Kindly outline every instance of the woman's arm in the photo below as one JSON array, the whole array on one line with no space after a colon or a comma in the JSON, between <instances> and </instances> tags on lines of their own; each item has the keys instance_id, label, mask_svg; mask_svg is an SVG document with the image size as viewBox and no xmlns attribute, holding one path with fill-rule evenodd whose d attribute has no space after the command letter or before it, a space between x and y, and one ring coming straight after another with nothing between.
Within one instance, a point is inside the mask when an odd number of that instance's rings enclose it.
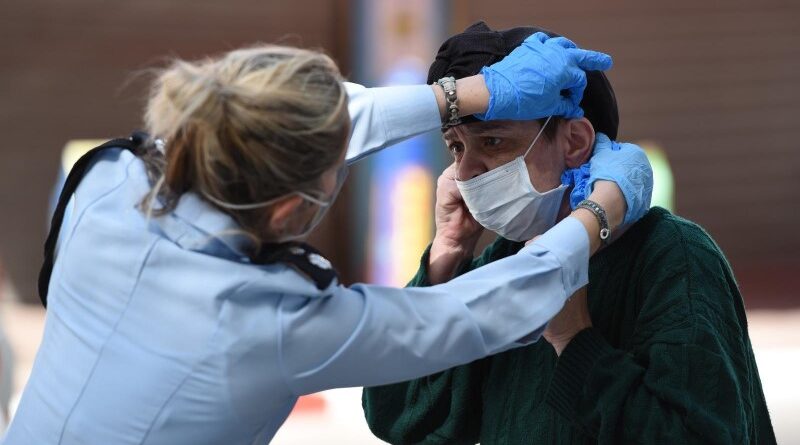
<instances>
[{"instance_id":1,"label":"woman's arm","mask_svg":"<svg viewBox=\"0 0 800 445\"><path fill-rule=\"evenodd\" d=\"M414 136L440 128L444 116L446 103L442 89L435 85L420 85L368 88L352 83L344 83L349 99L349 111L351 119L351 136L346 159L351 164L370 154ZM484 113L488 106L489 92L481 74L457 80L457 87L461 115Z\"/></svg>"},{"instance_id":2,"label":"woman's arm","mask_svg":"<svg viewBox=\"0 0 800 445\"><path fill-rule=\"evenodd\" d=\"M562 38L551 39L543 33L535 33L502 60L484 69L485 73L456 80L456 87L460 115L476 115L485 120L502 119L531 120L556 115L575 117L583 115L579 105L586 83L584 70L605 70L611 67L611 57L602 53L576 48L572 42ZM349 109L352 122L352 135L347 155L348 162L352 163L369 154L405 139L439 127L446 110L444 94L440 87L425 85L377 88L365 88L360 85L345 83L350 102ZM570 98L562 96L561 90L570 90Z\"/></svg>"},{"instance_id":3,"label":"woman's arm","mask_svg":"<svg viewBox=\"0 0 800 445\"><path fill-rule=\"evenodd\" d=\"M286 295L281 304L281 356L287 385L298 395L336 387L381 385L416 378L469 362L523 344L517 341L540 329L561 307L566 298L587 282L589 241L581 224L573 218L567 218L518 254L493 263L438 286L401 289L368 285L336 288L331 296L316 298ZM519 288L530 289L524 293L518 292ZM535 335L525 339L533 342Z\"/></svg>"},{"instance_id":4,"label":"woman's arm","mask_svg":"<svg viewBox=\"0 0 800 445\"><path fill-rule=\"evenodd\" d=\"M345 83L349 101L349 111L351 119L351 132L346 159L351 164L370 154L414 136L439 128L441 124L435 96L430 86L424 85L368 88L352 83Z\"/></svg>"},{"instance_id":5,"label":"woman's arm","mask_svg":"<svg viewBox=\"0 0 800 445\"><path fill-rule=\"evenodd\" d=\"M483 386L492 358L488 357L422 378L394 384L363 388L362 405L369 428L379 438L389 443L420 443L431 444L476 443L480 441ZM499 238L478 257L458 271L459 275L515 253L521 248L521 244ZM409 283L408 287L426 287L432 285L428 276L428 251L425 252L417 273Z\"/></svg>"}]
</instances>

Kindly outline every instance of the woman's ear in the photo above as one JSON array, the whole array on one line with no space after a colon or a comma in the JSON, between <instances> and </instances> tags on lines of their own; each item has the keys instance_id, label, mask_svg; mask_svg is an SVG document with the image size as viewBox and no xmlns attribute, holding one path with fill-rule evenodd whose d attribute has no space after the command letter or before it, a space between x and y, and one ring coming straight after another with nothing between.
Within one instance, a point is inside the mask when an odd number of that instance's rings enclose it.
<instances>
[{"instance_id":1,"label":"woman's ear","mask_svg":"<svg viewBox=\"0 0 800 445\"><path fill-rule=\"evenodd\" d=\"M286 230L287 226L291 224L292 218L299 206L304 202L303 198L295 194L289 194L273 203L270 207L270 213L267 220L268 224L269 233L276 234L283 234Z\"/></svg>"},{"instance_id":2,"label":"woman's ear","mask_svg":"<svg viewBox=\"0 0 800 445\"><path fill-rule=\"evenodd\" d=\"M585 118L567 120L563 125L564 127L563 133L567 145L565 153L565 163L568 168L576 168L582 165L588 161L592 154L595 136L595 132L591 123Z\"/></svg>"}]
</instances>

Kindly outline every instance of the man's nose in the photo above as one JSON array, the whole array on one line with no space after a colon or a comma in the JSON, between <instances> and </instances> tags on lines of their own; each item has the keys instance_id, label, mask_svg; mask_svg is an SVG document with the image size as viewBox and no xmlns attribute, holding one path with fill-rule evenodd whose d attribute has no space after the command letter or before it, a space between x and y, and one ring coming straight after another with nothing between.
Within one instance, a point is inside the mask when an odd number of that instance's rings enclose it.
<instances>
[{"instance_id":1,"label":"man's nose","mask_svg":"<svg viewBox=\"0 0 800 445\"><path fill-rule=\"evenodd\" d=\"M478 176L488 171L488 169L485 163L479 156L476 156L468 151L466 151L458 162L456 170L456 177L460 180L465 181Z\"/></svg>"}]
</instances>

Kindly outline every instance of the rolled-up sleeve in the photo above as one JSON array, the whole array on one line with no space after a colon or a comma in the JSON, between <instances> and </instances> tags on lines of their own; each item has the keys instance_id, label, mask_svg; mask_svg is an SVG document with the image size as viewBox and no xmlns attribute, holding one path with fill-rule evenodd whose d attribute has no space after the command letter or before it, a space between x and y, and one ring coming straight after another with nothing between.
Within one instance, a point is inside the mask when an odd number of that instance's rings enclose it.
<instances>
[{"instance_id":1,"label":"rolled-up sleeve","mask_svg":"<svg viewBox=\"0 0 800 445\"><path fill-rule=\"evenodd\" d=\"M437 103L430 86L422 85L369 88L353 83L345 82L345 86L349 101L349 113L352 121L351 136L346 158L351 164L364 157L381 149L411 137L436 129L441 125Z\"/></svg>"},{"instance_id":2,"label":"rolled-up sleeve","mask_svg":"<svg viewBox=\"0 0 800 445\"><path fill-rule=\"evenodd\" d=\"M561 309L566 298L588 282L589 241L583 226L574 218L567 218L533 243L514 255L479 268L440 285L422 288L396 288L358 284L349 288L339 287L329 296L321 298L285 297L280 307L281 351L282 368L290 388L298 395L336 387L384 385L427 375L508 349L520 339L538 331Z\"/></svg>"}]
</instances>

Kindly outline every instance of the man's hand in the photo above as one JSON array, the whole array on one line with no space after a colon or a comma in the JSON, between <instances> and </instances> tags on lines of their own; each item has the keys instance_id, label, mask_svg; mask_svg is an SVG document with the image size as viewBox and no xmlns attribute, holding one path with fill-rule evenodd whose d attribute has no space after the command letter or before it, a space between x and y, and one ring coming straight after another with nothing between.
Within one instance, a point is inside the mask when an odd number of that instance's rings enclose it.
<instances>
[{"instance_id":1,"label":"man's hand","mask_svg":"<svg viewBox=\"0 0 800 445\"><path fill-rule=\"evenodd\" d=\"M428 272L429 281L433 284L445 282L449 280L463 261L470 259L480 236L484 228L472 217L466 206L455 183L455 164L451 164L439 177L437 183L435 214L436 234L431 248Z\"/></svg>"},{"instance_id":2,"label":"man's hand","mask_svg":"<svg viewBox=\"0 0 800 445\"><path fill-rule=\"evenodd\" d=\"M588 308L586 287L579 290L568 299L562 309L548 324L542 336L552 345L559 356L571 340L581 331L592 326L591 320Z\"/></svg>"}]
</instances>

